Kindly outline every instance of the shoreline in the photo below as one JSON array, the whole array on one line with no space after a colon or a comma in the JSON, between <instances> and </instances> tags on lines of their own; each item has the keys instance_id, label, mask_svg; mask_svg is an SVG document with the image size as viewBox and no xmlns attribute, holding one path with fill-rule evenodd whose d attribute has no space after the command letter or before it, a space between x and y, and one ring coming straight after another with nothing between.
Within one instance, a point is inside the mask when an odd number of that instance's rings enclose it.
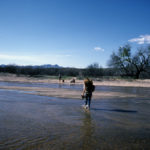
<instances>
[{"instance_id":1,"label":"shoreline","mask_svg":"<svg viewBox=\"0 0 150 150\"><path fill-rule=\"evenodd\" d=\"M0 89L12 90L23 91L27 94L31 94L45 96L55 97L71 99L81 99L82 89L81 91L73 89L58 88L42 87L29 87L11 86L0 86ZM131 81L121 80L115 79L117 80L109 80L97 81L93 81L94 85L97 86L110 86L129 87L144 87L142 88L148 87L149 89L150 85L150 80L135 80ZM29 83L41 83L54 84L58 84L59 82L58 80L54 79L49 79L43 78L45 79L36 78L22 77L18 77L15 75L9 75L5 76L0 76L0 82L10 82ZM112 99L120 97L121 98L129 98L129 97L133 98L138 97L145 97L138 94L128 94L121 92L103 91L96 91L96 89L93 93L93 98L94 100L107 99ZM83 85L83 80L76 80L76 85ZM65 83L62 84L70 85L70 80L65 80Z\"/></svg>"},{"instance_id":2,"label":"shoreline","mask_svg":"<svg viewBox=\"0 0 150 150\"><path fill-rule=\"evenodd\" d=\"M129 79L130 80L124 79L103 79L100 81L93 81L94 85L97 86L113 86L130 87L150 87L150 79L137 79L133 80ZM17 77L17 76L13 74L8 74L10 75L0 75L0 82L12 82L29 83L50 83L59 84L59 83L58 79L41 78L28 77L24 76ZM74 84L81 85L83 84L83 80L76 80L76 83ZM70 80L68 79L67 78L63 84L71 85L70 84Z\"/></svg>"},{"instance_id":3,"label":"shoreline","mask_svg":"<svg viewBox=\"0 0 150 150\"><path fill-rule=\"evenodd\" d=\"M81 99L81 97L82 91L69 89L59 88L53 88L37 87L26 87L10 86L0 86L0 89L11 90L24 91L25 94L30 94L44 96L54 97L70 99ZM108 91L104 92L105 91L100 92L98 91L94 91L92 96L94 100L108 99L112 99L120 97L121 98L127 98L131 97L133 98L137 97L137 96L136 94L126 94L122 92L112 92ZM138 96L139 97L141 97L142 96Z\"/></svg>"}]
</instances>

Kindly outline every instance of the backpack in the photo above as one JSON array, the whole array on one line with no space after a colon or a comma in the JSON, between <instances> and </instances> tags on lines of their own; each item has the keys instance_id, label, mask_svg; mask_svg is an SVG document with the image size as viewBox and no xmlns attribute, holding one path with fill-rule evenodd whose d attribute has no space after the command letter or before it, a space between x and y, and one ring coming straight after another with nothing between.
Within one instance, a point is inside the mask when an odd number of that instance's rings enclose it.
<instances>
[{"instance_id":1,"label":"backpack","mask_svg":"<svg viewBox=\"0 0 150 150\"><path fill-rule=\"evenodd\" d=\"M95 90L95 85L92 85L92 92L96 91Z\"/></svg>"},{"instance_id":2,"label":"backpack","mask_svg":"<svg viewBox=\"0 0 150 150\"><path fill-rule=\"evenodd\" d=\"M87 80L85 83L85 88L87 92L94 92L95 90L95 85L93 85L93 81L91 80Z\"/></svg>"}]
</instances>

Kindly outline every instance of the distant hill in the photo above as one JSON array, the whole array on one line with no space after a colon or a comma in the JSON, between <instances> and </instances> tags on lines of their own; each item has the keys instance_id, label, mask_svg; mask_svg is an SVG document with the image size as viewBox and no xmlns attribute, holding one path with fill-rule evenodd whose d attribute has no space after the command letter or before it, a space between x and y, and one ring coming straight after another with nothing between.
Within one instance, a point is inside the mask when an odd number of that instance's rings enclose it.
<instances>
[{"instance_id":1,"label":"distant hill","mask_svg":"<svg viewBox=\"0 0 150 150\"><path fill-rule=\"evenodd\" d=\"M44 64L46 65L42 65L39 67L46 68L62 68L62 67L56 64L54 65L48 64Z\"/></svg>"},{"instance_id":2,"label":"distant hill","mask_svg":"<svg viewBox=\"0 0 150 150\"><path fill-rule=\"evenodd\" d=\"M43 65L34 65L31 67L35 68L39 67L44 68L63 68L63 67L56 64L54 65L49 64L45 64ZM9 65L1 64L0 67L14 66L18 66L18 65L11 64ZM27 67L25 66L19 66L21 67ZM27 64L27 66L28 66L28 65Z\"/></svg>"}]
</instances>

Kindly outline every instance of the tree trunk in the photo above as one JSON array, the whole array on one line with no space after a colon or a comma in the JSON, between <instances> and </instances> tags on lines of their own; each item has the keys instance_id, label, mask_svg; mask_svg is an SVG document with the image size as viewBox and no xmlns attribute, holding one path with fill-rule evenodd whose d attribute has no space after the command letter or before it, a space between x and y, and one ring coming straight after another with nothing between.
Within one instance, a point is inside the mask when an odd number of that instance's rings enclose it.
<instances>
[{"instance_id":1,"label":"tree trunk","mask_svg":"<svg viewBox=\"0 0 150 150\"><path fill-rule=\"evenodd\" d=\"M137 71L135 77L137 79L139 79L140 75L140 71Z\"/></svg>"}]
</instances>

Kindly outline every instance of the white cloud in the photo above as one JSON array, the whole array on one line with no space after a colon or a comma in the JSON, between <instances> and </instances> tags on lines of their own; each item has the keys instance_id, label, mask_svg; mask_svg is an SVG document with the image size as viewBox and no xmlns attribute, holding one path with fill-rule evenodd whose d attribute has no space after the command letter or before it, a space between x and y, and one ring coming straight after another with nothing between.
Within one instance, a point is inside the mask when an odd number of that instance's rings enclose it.
<instances>
[{"instance_id":1,"label":"white cloud","mask_svg":"<svg viewBox=\"0 0 150 150\"><path fill-rule=\"evenodd\" d=\"M99 51L104 52L104 49L100 47L94 47L95 52L96 51Z\"/></svg>"},{"instance_id":2,"label":"white cloud","mask_svg":"<svg viewBox=\"0 0 150 150\"><path fill-rule=\"evenodd\" d=\"M150 35L141 35L137 38L134 38L127 41L131 42L134 42L138 44L150 44Z\"/></svg>"}]
</instances>

